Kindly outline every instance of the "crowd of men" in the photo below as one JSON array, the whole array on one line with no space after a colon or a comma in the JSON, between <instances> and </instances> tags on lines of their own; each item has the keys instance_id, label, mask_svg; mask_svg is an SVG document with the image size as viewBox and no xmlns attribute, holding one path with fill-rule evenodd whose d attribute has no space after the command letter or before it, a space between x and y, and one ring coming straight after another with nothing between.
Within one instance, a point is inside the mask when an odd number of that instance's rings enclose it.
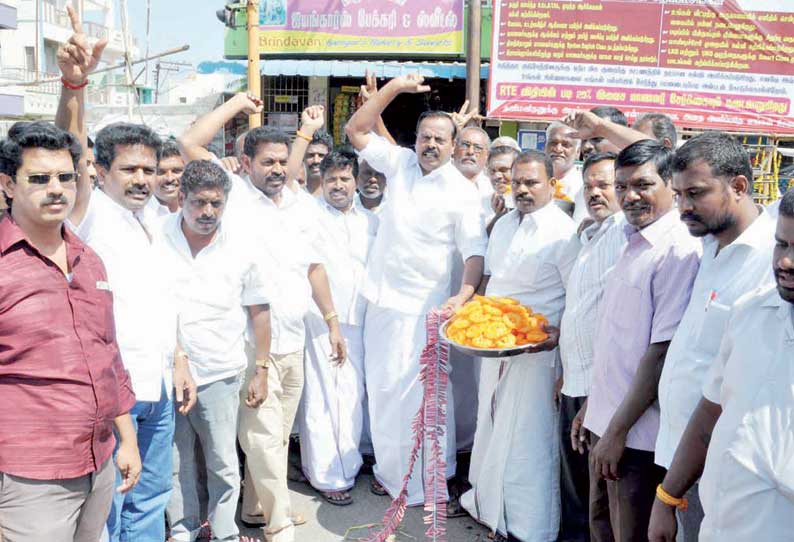
<instances>
[{"instance_id":1,"label":"crowd of men","mask_svg":"<svg viewBox=\"0 0 794 542\"><path fill-rule=\"evenodd\" d=\"M234 156L216 157L206 147L236 115L262 113L262 103L241 93L198 120L176 140L164 140L146 126L126 122L105 126L90 141L86 135L84 88L105 43L90 47L71 8L74 36L57 53L64 84L56 122L19 122L0 146L0 180L8 208L0 223L0 532L3 542L165 541L195 541L207 517L214 540L241 540L235 517L242 486L242 521L262 526L268 542L298 541L305 518L291 506L288 488L290 434L298 426L303 477L330 505L348 505L365 455L374 454L372 493L397 497L412 456L412 420L423 398L418 359L426 340L425 316L435 308L449 315L476 294L512 297L548 318L548 339L507 358L476 360L453 351L443 453L449 472L449 516L470 515L499 539L525 542L790 540L794 525L794 191L766 210L753 202L753 168L743 146L727 133L707 132L679 144L674 124L663 114L644 115L630 128L623 114L610 106L574 114L548 126L545 152L521 149L510 137L493 140L465 114L428 111L417 120L415 148L397 147L380 115L399 94L429 91L421 76L397 76L378 89L373 76L362 87L363 104L345 126L349 147L336 149L324 131L324 107L307 107L295 139L273 128L253 128L237 140ZM408 483L406 503L424 503L423 476L415 475ZM456 453L471 449L470 469L457 469Z\"/></svg>"}]
</instances>

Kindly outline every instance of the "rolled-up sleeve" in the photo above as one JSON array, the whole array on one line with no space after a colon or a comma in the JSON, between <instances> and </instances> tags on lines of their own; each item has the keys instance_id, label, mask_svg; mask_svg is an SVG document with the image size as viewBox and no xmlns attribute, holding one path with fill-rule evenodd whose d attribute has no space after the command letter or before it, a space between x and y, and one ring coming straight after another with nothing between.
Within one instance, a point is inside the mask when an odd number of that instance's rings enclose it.
<instances>
[{"instance_id":1,"label":"rolled-up sleeve","mask_svg":"<svg viewBox=\"0 0 794 542\"><path fill-rule=\"evenodd\" d=\"M136 400L132 386L132 383L128 372L124 366L117 345L114 343L115 354L113 362L113 370L116 374L117 384L118 410L116 417L126 414L132 409L135 404Z\"/></svg>"},{"instance_id":2,"label":"rolled-up sleeve","mask_svg":"<svg viewBox=\"0 0 794 542\"><path fill-rule=\"evenodd\" d=\"M359 156L363 159L376 170L386 176L388 182L393 182L393 179L397 178L400 170L408 161L415 157L414 153L410 150L390 143L384 138L375 134L371 134L370 140L366 147L359 152Z\"/></svg>"},{"instance_id":3,"label":"rolled-up sleeve","mask_svg":"<svg viewBox=\"0 0 794 542\"><path fill-rule=\"evenodd\" d=\"M270 303L270 294L266 285L261 267L257 262L252 261L243 278L243 285L241 298L243 306L266 305Z\"/></svg>"},{"instance_id":4,"label":"rolled-up sleeve","mask_svg":"<svg viewBox=\"0 0 794 542\"><path fill-rule=\"evenodd\" d=\"M700 255L698 251L686 251L674 246L664 256L657 268L652 281L652 300L654 308L650 342L654 344L671 340L682 318L690 299L693 283L699 267Z\"/></svg>"},{"instance_id":5,"label":"rolled-up sleeve","mask_svg":"<svg viewBox=\"0 0 794 542\"><path fill-rule=\"evenodd\" d=\"M486 233L483 215L477 201L473 199L472 202L464 206L455 225L455 241L457 249L461 254L464 262L469 258L473 256L485 256L487 251L488 239Z\"/></svg>"}]
</instances>

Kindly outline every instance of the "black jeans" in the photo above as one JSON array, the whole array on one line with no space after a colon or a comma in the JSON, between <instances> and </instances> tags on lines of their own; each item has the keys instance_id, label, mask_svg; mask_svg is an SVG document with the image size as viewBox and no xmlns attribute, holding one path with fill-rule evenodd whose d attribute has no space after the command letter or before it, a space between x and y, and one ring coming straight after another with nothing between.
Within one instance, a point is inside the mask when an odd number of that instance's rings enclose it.
<instances>
[{"instance_id":1,"label":"black jeans","mask_svg":"<svg viewBox=\"0 0 794 542\"><path fill-rule=\"evenodd\" d=\"M574 418L588 397L571 397L561 394L559 425L561 469L560 483L561 497L561 523L558 542L590 542L589 521L589 478L588 451L582 454L572 448L570 438L571 426Z\"/></svg>"}]
</instances>

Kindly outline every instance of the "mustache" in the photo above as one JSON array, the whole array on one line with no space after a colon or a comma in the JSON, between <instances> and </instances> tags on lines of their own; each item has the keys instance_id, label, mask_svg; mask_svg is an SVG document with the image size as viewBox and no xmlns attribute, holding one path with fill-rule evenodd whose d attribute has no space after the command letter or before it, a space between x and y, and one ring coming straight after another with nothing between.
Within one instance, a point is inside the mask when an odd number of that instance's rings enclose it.
<instances>
[{"instance_id":1,"label":"mustache","mask_svg":"<svg viewBox=\"0 0 794 542\"><path fill-rule=\"evenodd\" d=\"M691 212L683 212L680 216L681 220L684 221L686 220L700 222L702 223L703 221L701 217L695 213Z\"/></svg>"},{"instance_id":2,"label":"mustache","mask_svg":"<svg viewBox=\"0 0 794 542\"><path fill-rule=\"evenodd\" d=\"M265 182L284 182L286 178L286 174L272 174L265 178Z\"/></svg>"},{"instance_id":3,"label":"mustache","mask_svg":"<svg viewBox=\"0 0 794 542\"><path fill-rule=\"evenodd\" d=\"M428 149L424 151L423 150L422 155L426 157L430 156L435 157L439 157L439 153L437 150L433 149Z\"/></svg>"},{"instance_id":4,"label":"mustache","mask_svg":"<svg viewBox=\"0 0 794 542\"><path fill-rule=\"evenodd\" d=\"M149 190L148 185L143 184L145 185L134 185L130 187L126 190L126 193L135 193L148 194Z\"/></svg>"},{"instance_id":5,"label":"mustache","mask_svg":"<svg viewBox=\"0 0 794 542\"><path fill-rule=\"evenodd\" d=\"M62 204L64 205L68 203L67 199L62 195L55 196L48 196L40 205L44 206L56 204Z\"/></svg>"},{"instance_id":6,"label":"mustache","mask_svg":"<svg viewBox=\"0 0 794 542\"><path fill-rule=\"evenodd\" d=\"M608 203L604 198L598 197L591 197L588 202L590 205L597 204L601 204L607 207Z\"/></svg>"}]
</instances>

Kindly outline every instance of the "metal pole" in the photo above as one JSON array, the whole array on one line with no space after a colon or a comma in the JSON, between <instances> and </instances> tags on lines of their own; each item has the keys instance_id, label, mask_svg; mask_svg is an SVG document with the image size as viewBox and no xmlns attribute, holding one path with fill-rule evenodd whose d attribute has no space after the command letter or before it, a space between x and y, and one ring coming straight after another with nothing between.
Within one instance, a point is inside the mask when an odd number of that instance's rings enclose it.
<instances>
[{"instance_id":1,"label":"metal pole","mask_svg":"<svg viewBox=\"0 0 794 542\"><path fill-rule=\"evenodd\" d=\"M261 98L260 56L259 47L259 4L258 0L248 0L247 5L247 21L246 25L248 38L248 92L260 98ZM249 115L249 129L261 126L262 122L262 113Z\"/></svg>"},{"instance_id":2,"label":"metal pole","mask_svg":"<svg viewBox=\"0 0 794 542\"><path fill-rule=\"evenodd\" d=\"M469 7L467 37L466 70L466 99L469 100L469 111L478 111L480 103L480 91L481 81L480 77L481 65L481 0L469 0Z\"/></svg>"},{"instance_id":3,"label":"metal pole","mask_svg":"<svg viewBox=\"0 0 794 542\"><path fill-rule=\"evenodd\" d=\"M145 57L148 59L150 52L150 41L151 19L151 0L147 0L147 4L146 27L146 46ZM148 87L149 79L149 65L147 60L145 64L144 70L145 76L144 82L144 86Z\"/></svg>"}]
</instances>

